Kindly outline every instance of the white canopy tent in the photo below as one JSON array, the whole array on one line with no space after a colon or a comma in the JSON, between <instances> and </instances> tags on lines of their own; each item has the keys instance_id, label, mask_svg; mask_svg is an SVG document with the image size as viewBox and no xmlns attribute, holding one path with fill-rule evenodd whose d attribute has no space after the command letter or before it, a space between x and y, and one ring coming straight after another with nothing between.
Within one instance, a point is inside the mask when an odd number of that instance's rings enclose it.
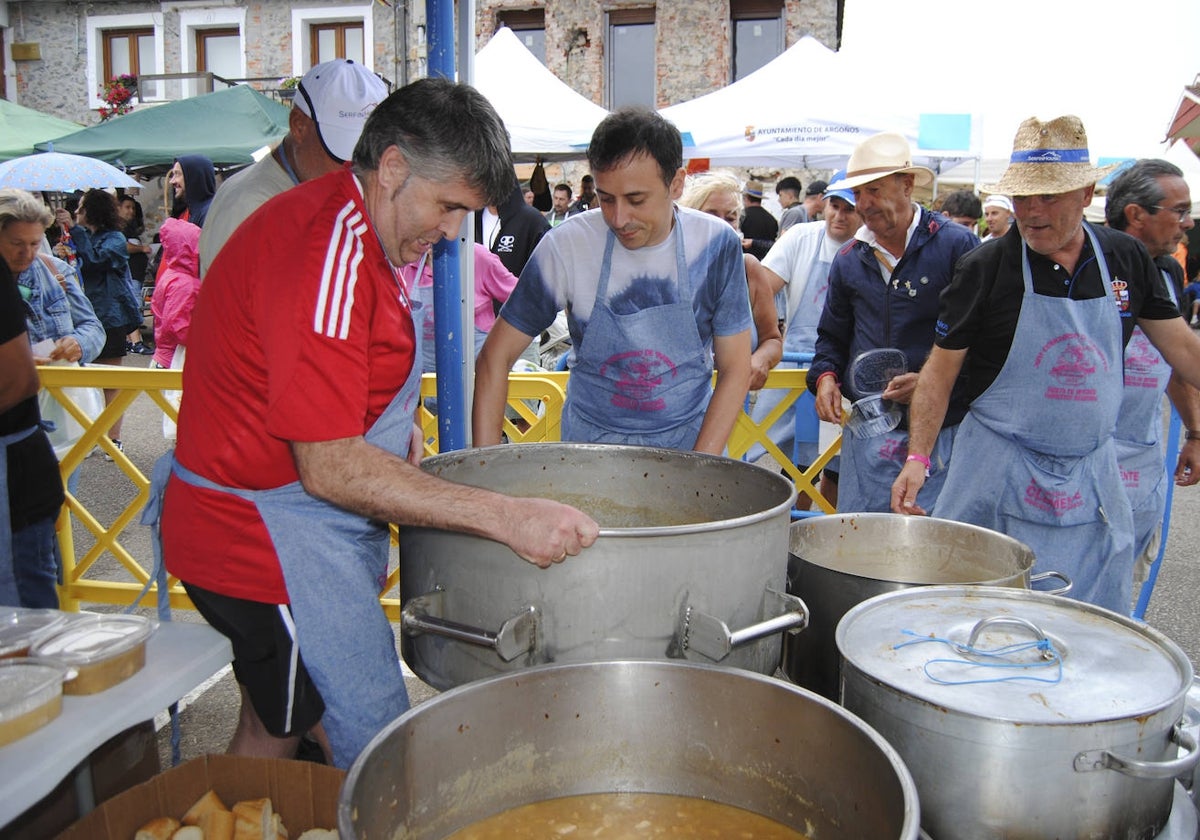
<instances>
[{"instance_id":1,"label":"white canopy tent","mask_svg":"<svg viewBox=\"0 0 1200 840\"><path fill-rule=\"evenodd\" d=\"M525 47L511 30L504 26L476 53L474 86L486 96L503 120L510 136L514 160L521 162L560 160L583 158L594 127L608 114L606 110L576 92L551 72Z\"/></svg>"},{"instance_id":2,"label":"white canopy tent","mask_svg":"<svg viewBox=\"0 0 1200 840\"><path fill-rule=\"evenodd\" d=\"M937 116L899 108L889 113L878 98L852 96L845 92L865 89L853 80L872 67L859 72L853 64L807 35L775 59L743 79L714 92L659 111L684 133L686 159L707 158L713 166L772 166L778 168L836 169L844 166L855 146L867 137L882 131L896 131L905 135L914 149L914 160L937 170L973 155L969 115L959 115L967 124L966 141L953 148L921 149L923 118Z\"/></svg>"}]
</instances>

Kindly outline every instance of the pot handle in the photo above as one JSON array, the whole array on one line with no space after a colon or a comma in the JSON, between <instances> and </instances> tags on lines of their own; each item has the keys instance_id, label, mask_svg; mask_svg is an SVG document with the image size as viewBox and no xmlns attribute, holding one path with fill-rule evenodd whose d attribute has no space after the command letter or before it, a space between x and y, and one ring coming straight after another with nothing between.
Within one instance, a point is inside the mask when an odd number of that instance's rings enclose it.
<instances>
[{"instance_id":1,"label":"pot handle","mask_svg":"<svg viewBox=\"0 0 1200 840\"><path fill-rule=\"evenodd\" d=\"M1030 584L1053 578L1061 581L1064 585L1060 588L1041 590L1035 590L1044 594L1057 595L1065 595L1070 592L1073 587L1073 581L1066 574L1056 571L1048 571L1031 575Z\"/></svg>"},{"instance_id":2,"label":"pot handle","mask_svg":"<svg viewBox=\"0 0 1200 840\"><path fill-rule=\"evenodd\" d=\"M980 635L990 627L998 625L1009 625L1029 630L1039 642L1048 643L1048 637L1037 625L1030 621L1016 616L995 616L983 619L976 623L972 630L967 643L968 648L975 648ZM1047 657L1044 648L1042 657Z\"/></svg>"},{"instance_id":3,"label":"pot handle","mask_svg":"<svg viewBox=\"0 0 1200 840\"><path fill-rule=\"evenodd\" d=\"M1181 722L1173 727L1170 734L1170 741L1187 751L1185 755L1172 760L1158 762L1137 760L1118 756L1106 750L1097 750L1079 753L1073 761L1076 772L1088 772L1104 769L1111 769L1132 777L1144 779L1161 779L1172 778L1192 771L1200 760L1200 748L1195 737L1185 730Z\"/></svg>"},{"instance_id":4,"label":"pot handle","mask_svg":"<svg viewBox=\"0 0 1200 840\"><path fill-rule=\"evenodd\" d=\"M673 649L682 654L690 650L717 662L723 660L735 648L784 631L795 633L807 626L809 619L809 610L800 598L794 595L781 593L767 586L764 594L763 613L772 617L732 632L724 621L693 609L689 604L684 606Z\"/></svg>"},{"instance_id":5,"label":"pot handle","mask_svg":"<svg viewBox=\"0 0 1200 840\"><path fill-rule=\"evenodd\" d=\"M540 613L537 607L531 605L504 622L496 633L443 618L445 591L439 587L431 592L412 598L404 604L401 613L401 627L404 634L414 636L428 633L495 650L503 661L510 662L523 654L537 654L539 633Z\"/></svg>"}]
</instances>

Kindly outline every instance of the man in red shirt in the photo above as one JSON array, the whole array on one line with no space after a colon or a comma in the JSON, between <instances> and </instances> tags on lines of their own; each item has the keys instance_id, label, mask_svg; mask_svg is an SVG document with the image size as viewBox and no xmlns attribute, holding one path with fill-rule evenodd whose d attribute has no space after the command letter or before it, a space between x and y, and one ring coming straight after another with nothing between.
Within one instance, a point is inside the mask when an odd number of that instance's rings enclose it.
<instances>
[{"instance_id":1,"label":"man in red shirt","mask_svg":"<svg viewBox=\"0 0 1200 840\"><path fill-rule=\"evenodd\" d=\"M444 236L457 236L466 213L503 198L511 187L513 171L505 128L489 104L471 87L426 78L396 91L377 107L364 127L350 167L297 186L267 202L238 228L209 267L193 316L175 461L163 503L162 534L166 567L182 581L205 619L231 638L244 703L231 752L288 756L300 735L322 719L337 766L347 767L378 730L409 708L391 629L377 601L386 576L389 522L467 532L506 543L516 554L543 567L578 553L597 538L597 523L575 509L547 500L513 498L436 479L417 468L420 437L414 426L421 368L410 303L397 267L417 260Z\"/></svg>"}]
</instances>

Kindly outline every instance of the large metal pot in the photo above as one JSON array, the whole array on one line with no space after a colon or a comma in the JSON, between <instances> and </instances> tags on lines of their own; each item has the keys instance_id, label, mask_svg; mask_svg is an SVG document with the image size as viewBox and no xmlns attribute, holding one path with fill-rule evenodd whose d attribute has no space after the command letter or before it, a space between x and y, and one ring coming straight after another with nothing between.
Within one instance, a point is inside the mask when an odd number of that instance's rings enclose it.
<instances>
[{"instance_id":1,"label":"large metal pot","mask_svg":"<svg viewBox=\"0 0 1200 840\"><path fill-rule=\"evenodd\" d=\"M779 664L781 631L800 628L808 618L801 600L786 594L787 526L796 491L785 477L750 464L714 456L656 448L573 444L502 445L427 458L422 467L441 478L520 496L540 496L570 503L589 513L602 526L598 540L581 554L549 569L537 569L499 543L468 535L423 528L401 528L402 655L422 680L442 689L487 676L543 663L676 657L773 673Z\"/></svg>"},{"instance_id":2,"label":"large metal pot","mask_svg":"<svg viewBox=\"0 0 1200 840\"><path fill-rule=\"evenodd\" d=\"M1030 588L1032 582L1054 577L1067 584L1052 594L1065 594L1071 582L1055 571L1030 576L1035 559L1032 549L1012 537L978 526L948 520L884 513L860 513L812 517L791 525L787 591L802 598L811 611L807 631L784 639L782 668L791 680L836 701L839 697L840 660L835 639L836 625L850 608L876 595L917 586L964 584Z\"/></svg>"},{"instance_id":3,"label":"large metal pot","mask_svg":"<svg viewBox=\"0 0 1200 840\"><path fill-rule=\"evenodd\" d=\"M916 779L925 831L935 840L1046 839L1146 840L1159 834L1170 816L1175 778L1195 766L1200 753L1181 725L1193 673L1188 657L1163 634L1118 614L1081 602L1021 590L981 587L927 587L879 595L849 611L837 628L837 645L842 654L843 705L871 725L898 750Z\"/></svg>"},{"instance_id":4,"label":"large metal pot","mask_svg":"<svg viewBox=\"0 0 1200 840\"><path fill-rule=\"evenodd\" d=\"M377 735L352 766L340 796L338 826L343 839L440 840L458 829L509 808L562 796L619 791L673 794L704 798L754 811L824 840L858 838L915 840L918 835L918 803L911 778L891 746L857 719L834 704L787 683L741 670L665 660L582 663L539 667L462 686L415 707Z\"/></svg>"}]
</instances>

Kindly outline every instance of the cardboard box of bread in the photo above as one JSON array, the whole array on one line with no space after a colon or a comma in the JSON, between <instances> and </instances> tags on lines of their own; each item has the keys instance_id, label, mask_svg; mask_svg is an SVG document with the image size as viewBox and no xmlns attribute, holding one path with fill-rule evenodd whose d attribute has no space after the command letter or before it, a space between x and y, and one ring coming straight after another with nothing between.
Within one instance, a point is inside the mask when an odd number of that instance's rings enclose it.
<instances>
[{"instance_id":1,"label":"cardboard box of bread","mask_svg":"<svg viewBox=\"0 0 1200 840\"><path fill-rule=\"evenodd\" d=\"M301 840L336 839L337 800L345 772L308 762L212 755L185 762L109 800L62 833L59 840Z\"/></svg>"}]
</instances>

